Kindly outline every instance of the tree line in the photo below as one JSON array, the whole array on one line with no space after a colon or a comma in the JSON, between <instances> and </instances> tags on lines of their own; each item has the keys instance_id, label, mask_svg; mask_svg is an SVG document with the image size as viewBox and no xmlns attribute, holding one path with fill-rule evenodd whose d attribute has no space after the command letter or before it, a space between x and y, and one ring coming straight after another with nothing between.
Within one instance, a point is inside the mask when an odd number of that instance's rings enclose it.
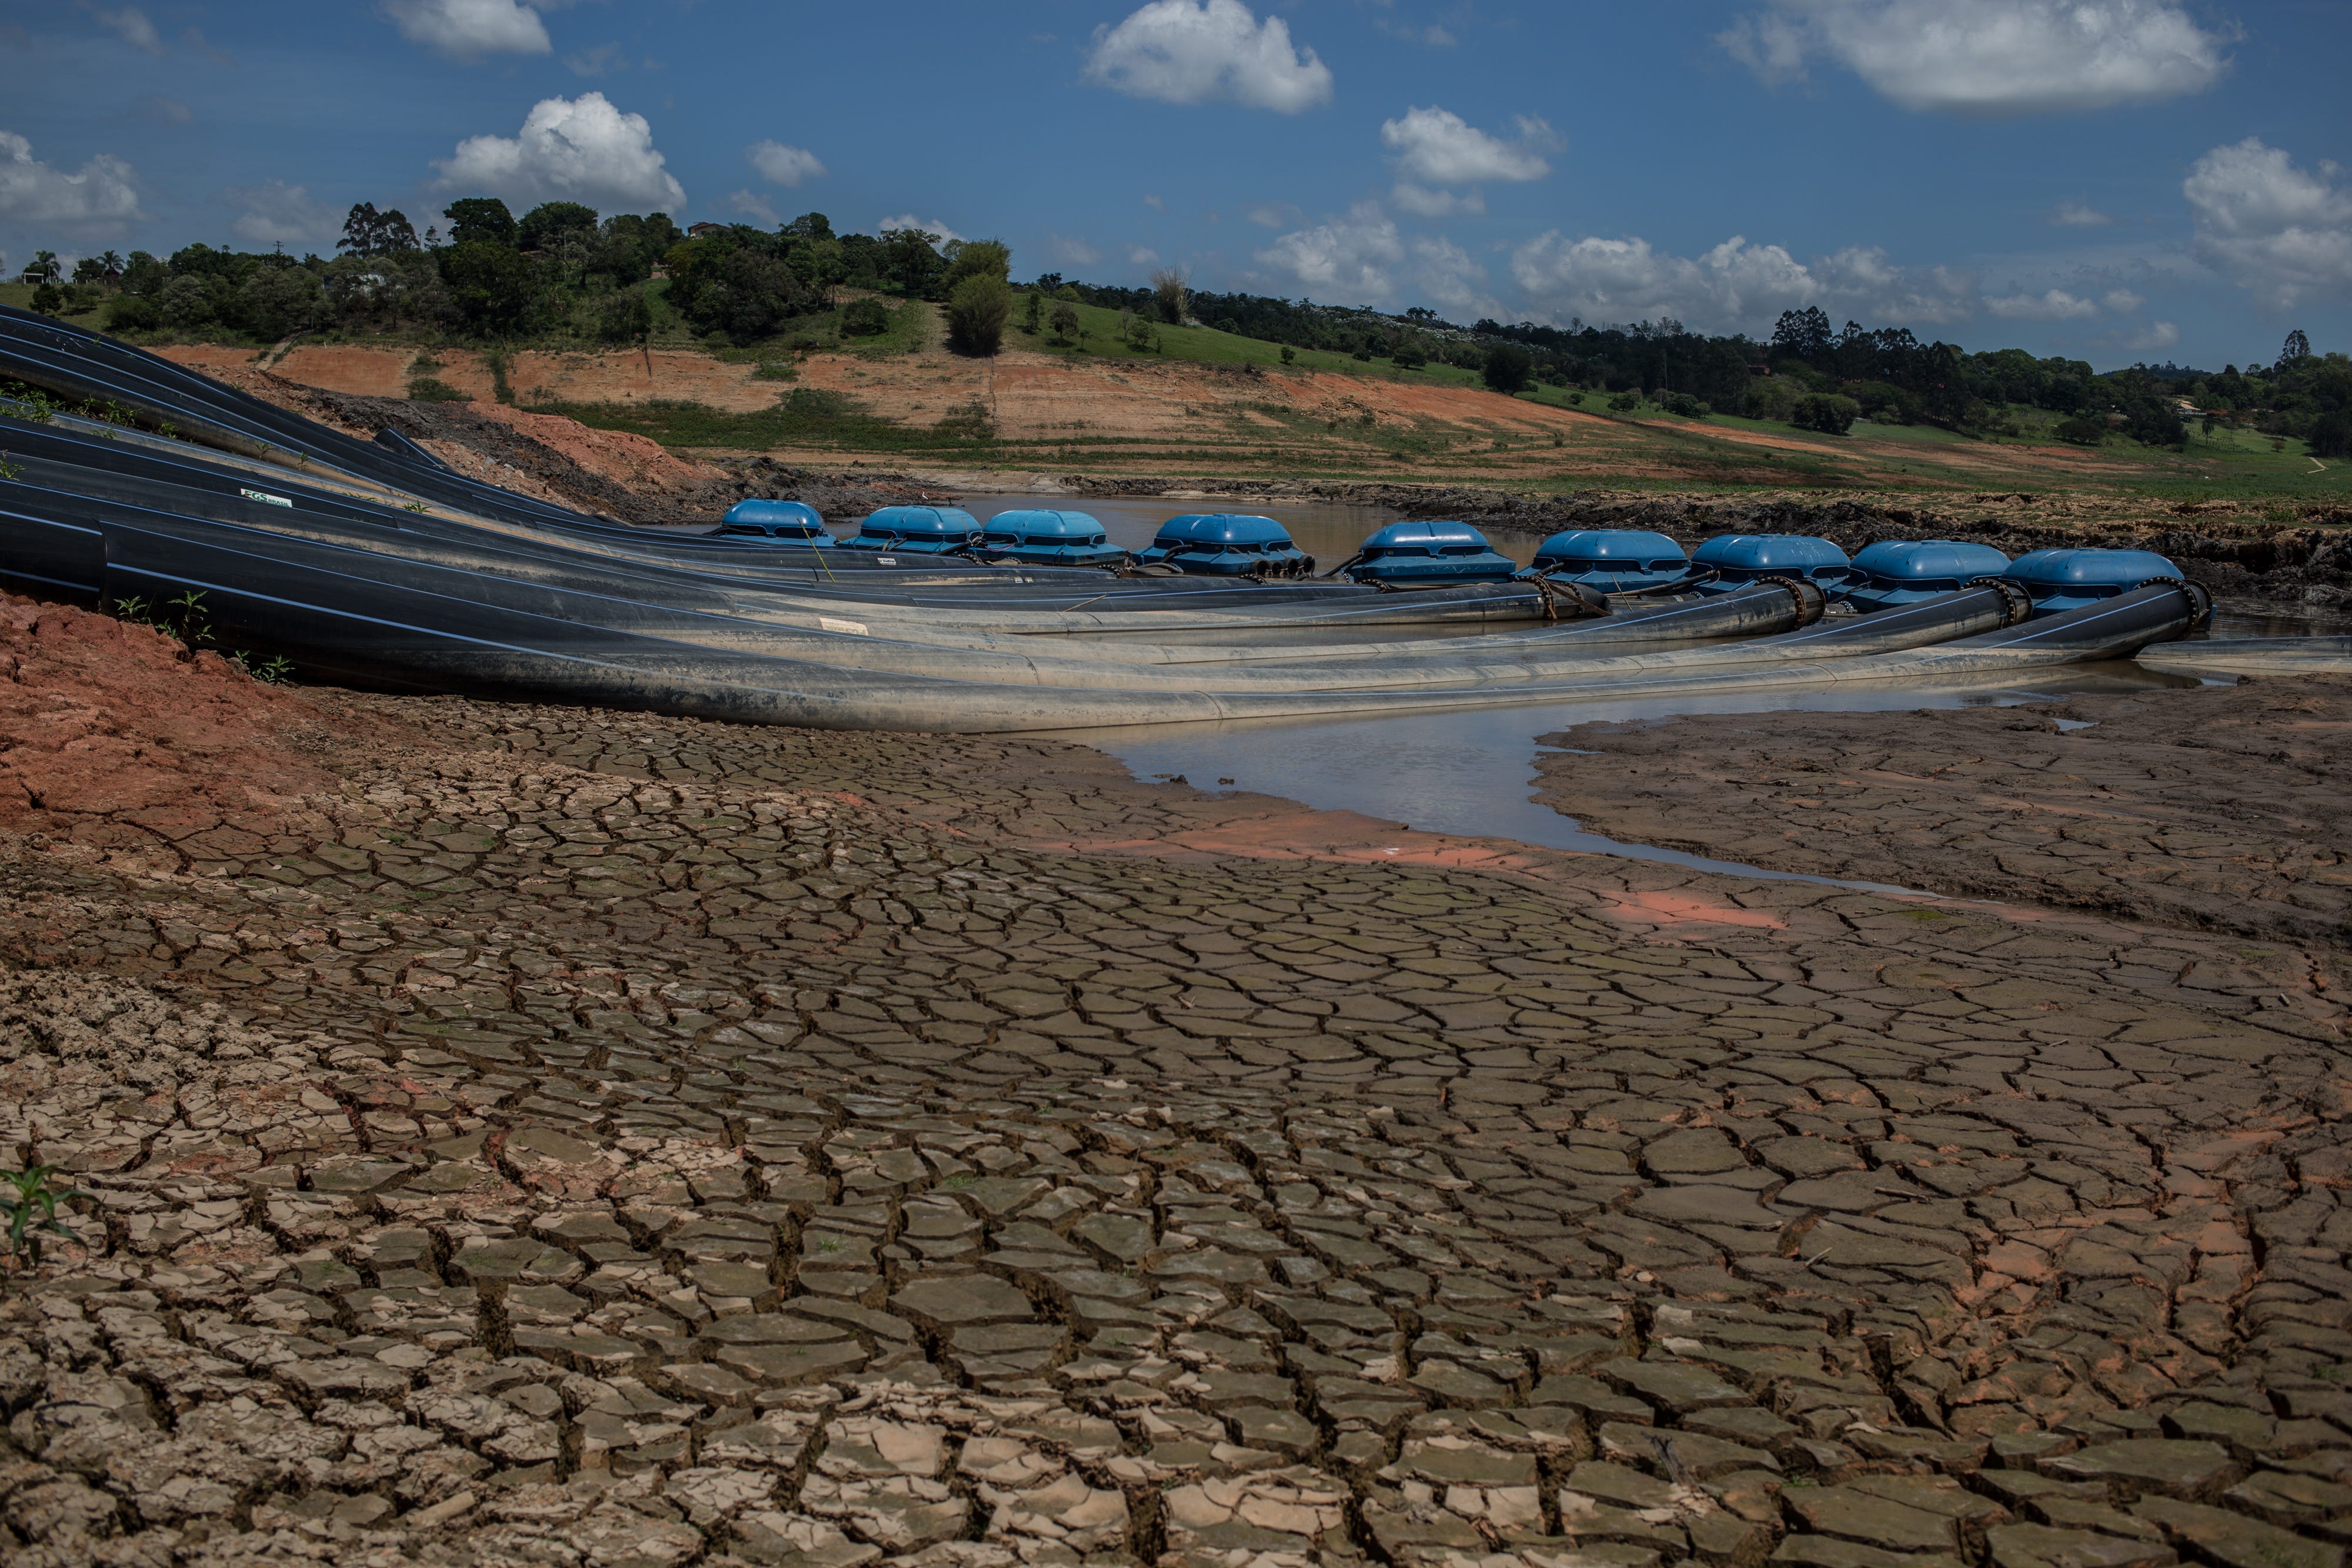
<instances>
[{"instance_id":1,"label":"tree line","mask_svg":"<svg viewBox=\"0 0 2352 1568\"><path fill-rule=\"evenodd\" d=\"M665 214L603 215L580 203L547 202L518 216L498 198L470 197L453 202L422 236L400 210L353 205L333 257L218 248L198 242L160 257L145 251L82 263L72 280L41 275L33 308L56 314L102 307L109 329L131 336L215 330L271 341L300 330L436 331L496 341L564 334L617 345L646 340L655 322L647 285L664 278L663 297L697 334L747 345L772 336L797 319L835 310L837 289L865 290L946 303L953 341L973 352L994 352L1012 308L1008 248L998 241L962 242L912 229L836 235L824 214L808 213L772 231L746 225L700 225L689 235ZM850 306L840 327L848 337L887 329L887 310Z\"/></svg>"},{"instance_id":2,"label":"tree line","mask_svg":"<svg viewBox=\"0 0 2352 1568\"><path fill-rule=\"evenodd\" d=\"M1158 346L1158 326L1195 323L1295 350L1332 351L1410 371L1438 362L1472 370L1505 393L1537 383L1605 395L1620 410L1648 401L1691 418L1722 412L1841 434L1858 420L2015 434L2020 408L2054 413L2059 438L2092 445L2115 437L2179 448L2193 421L2305 439L2317 456L2352 456L2352 360L2317 352L2295 331L2272 364L2204 372L2168 365L2097 373L2084 361L2010 349L1973 352L1895 327L1835 326L1819 307L1784 312L1767 339L1695 332L1671 319L1629 324L1450 323L1424 307L1394 313L1242 293L1192 292L1177 271L1156 273L1148 287L1089 284L1052 272L1016 288L1003 242L953 240L913 228L837 235L824 214L809 212L775 226L700 224L684 232L666 214L603 215L580 203L547 202L518 216L496 197L455 200L421 236L399 210L353 205L332 258L188 246L162 258L142 251L82 259L68 279L47 251L26 270L39 311L103 309L109 329L130 335L221 331L272 341L300 330L433 331L493 341L556 337L619 345L647 342L655 327L656 293L696 335L748 347L835 310L826 329L847 340L887 332L893 318L879 296L944 305L951 348L993 354L1018 308L1024 330L1081 339L1073 304L1119 310L1122 338L1139 350Z\"/></svg>"}]
</instances>

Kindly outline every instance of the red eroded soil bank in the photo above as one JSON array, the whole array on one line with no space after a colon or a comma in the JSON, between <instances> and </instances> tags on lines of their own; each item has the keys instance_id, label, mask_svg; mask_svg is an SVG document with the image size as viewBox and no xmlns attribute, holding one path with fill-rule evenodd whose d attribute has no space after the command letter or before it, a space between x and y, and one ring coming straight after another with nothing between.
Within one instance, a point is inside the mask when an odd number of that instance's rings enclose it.
<instances>
[{"instance_id":1,"label":"red eroded soil bank","mask_svg":"<svg viewBox=\"0 0 2352 1568\"><path fill-rule=\"evenodd\" d=\"M339 714L307 695L264 685L217 653L190 653L172 636L103 615L10 595L0 598L0 829L55 836L98 849L140 852L177 845L203 859L202 837L220 832L265 835L277 831L300 794L335 785L341 758L361 744L415 741L391 726Z\"/></svg>"}]
</instances>

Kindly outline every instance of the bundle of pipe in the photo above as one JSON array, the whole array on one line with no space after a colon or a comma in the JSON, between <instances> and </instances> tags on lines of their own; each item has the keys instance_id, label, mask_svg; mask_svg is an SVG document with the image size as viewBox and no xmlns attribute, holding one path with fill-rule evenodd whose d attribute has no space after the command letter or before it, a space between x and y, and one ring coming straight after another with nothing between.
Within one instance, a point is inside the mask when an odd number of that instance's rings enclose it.
<instances>
[{"instance_id":1,"label":"bundle of pipe","mask_svg":"<svg viewBox=\"0 0 2352 1568\"><path fill-rule=\"evenodd\" d=\"M478 507L422 457L313 428L294 434L348 469L297 472L253 453L220 455L62 421L63 427L12 423L6 437L18 475L0 496L0 574L98 599L200 593L221 632L289 653L309 670L374 684L545 696L761 722L992 731L1488 705L1603 694L1725 689L2009 669L2125 652L2184 628L2203 610L2195 590L2166 583L2021 628L2022 594L1990 585L1855 622L1822 625L1822 591L1803 580L1761 581L1714 598L1475 638L1263 647L1234 641L1271 629L1342 633L1388 624L1560 613L1559 591L1541 582L1482 585L1399 596L1328 584L1217 587L1043 568L997 571L939 563L887 574L842 572L820 552L646 538L519 497ZM138 350L50 342L47 331L18 331L14 351L68 392L93 362L147 391L161 424L184 372L149 372ZM216 430L243 413L214 388L191 401ZM1186 632L1221 638L1205 648L1150 640ZM308 423L271 409L272 431Z\"/></svg>"}]
</instances>

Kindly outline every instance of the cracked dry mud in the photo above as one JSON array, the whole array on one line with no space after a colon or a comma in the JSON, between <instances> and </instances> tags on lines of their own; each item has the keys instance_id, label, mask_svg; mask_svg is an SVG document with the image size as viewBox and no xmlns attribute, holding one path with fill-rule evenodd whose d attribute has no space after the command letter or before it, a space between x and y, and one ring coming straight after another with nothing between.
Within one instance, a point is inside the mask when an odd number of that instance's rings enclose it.
<instances>
[{"instance_id":1,"label":"cracked dry mud","mask_svg":"<svg viewBox=\"0 0 2352 1568\"><path fill-rule=\"evenodd\" d=\"M1538 742L1571 749L1540 757L1541 800L1609 836L1780 870L2072 907L2281 940L2352 946L2352 816L2343 785L2352 741L2352 676L2316 675L1996 707L1873 713L1796 712L1580 725Z\"/></svg>"},{"instance_id":2,"label":"cracked dry mud","mask_svg":"<svg viewBox=\"0 0 2352 1568\"><path fill-rule=\"evenodd\" d=\"M1412 834L1258 800L1134 784L1093 754L1052 743L797 734L620 716L320 695L352 724L396 715L438 749L387 745L340 790L225 813L47 810L37 835L2 840L0 1124L10 1147L73 1171L89 1238L0 1301L0 1553L15 1563L683 1564L1497 1568L2339 1568L2352 1525L2352 1279L2342 994L2331 954L2062 915L1944 906Z\"/></svg>"}]
</instances>

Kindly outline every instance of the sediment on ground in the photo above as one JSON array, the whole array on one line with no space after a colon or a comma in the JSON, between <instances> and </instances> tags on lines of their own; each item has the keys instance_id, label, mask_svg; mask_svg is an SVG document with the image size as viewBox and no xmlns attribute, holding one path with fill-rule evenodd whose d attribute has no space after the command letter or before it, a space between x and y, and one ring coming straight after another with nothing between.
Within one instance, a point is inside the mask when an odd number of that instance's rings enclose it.
<instances>
[{"instance_id":1,"label":"sediment on ground","mask_svg":"<svg viewBox=\"0 0 2352 1568\"><path fill-rule=\"evenodd\" d=\"M1539 739L1556 750L1540 757L1541 800L1606 836L1780 870L2082 909L2292 943L2352 946L2352 812L2343 790L2352 750L2352 678L2321 675L2073 698L2013 706L1862 713L1801 711L1582 725Z\"/></svg>"},{"instance_id":2,"label":"sediment on ground","mask_svg":"<svg viewBox=\"0 0 2352 1568\"><path fill-rule=\"evenodd\" d=\"M164 841L99 799L39 841L0 829L0 1134L94 1195L68 1206L81 1233L0 1299L0 1527L11 1563L688 1564L1492 1568L1820 1567L2338 1568L2351 1501L2351 1089L2340 953L2111 920L1917 903L1430 835L1269 800L1135 782L1096 753L1050 741L798 733L582 710L305 692L341 735L381 737L269 837L223 825Z\"/></svg>"}]
</instances>

